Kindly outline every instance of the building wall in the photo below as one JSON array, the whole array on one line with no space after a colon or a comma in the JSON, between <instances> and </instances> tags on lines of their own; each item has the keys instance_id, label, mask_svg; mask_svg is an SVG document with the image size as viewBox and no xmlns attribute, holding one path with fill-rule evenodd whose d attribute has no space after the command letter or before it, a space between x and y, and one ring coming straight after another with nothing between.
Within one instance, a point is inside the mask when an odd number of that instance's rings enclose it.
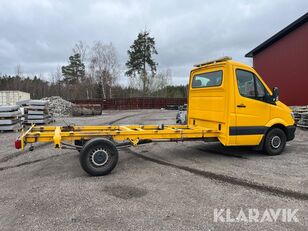
<instances>
[{"instance_id":1,"label":"building wall","mask_svg":"<svg viewBox=\"0 0 308 231\"><path fill-rule=\"evenodd\" d=\"M253 66L270 87L272 88L277 86L280 90L280 100L288 105L308 105L308 22L293 31L284 37L254 56L253 59Z\"/></svg>"}]
</instances>

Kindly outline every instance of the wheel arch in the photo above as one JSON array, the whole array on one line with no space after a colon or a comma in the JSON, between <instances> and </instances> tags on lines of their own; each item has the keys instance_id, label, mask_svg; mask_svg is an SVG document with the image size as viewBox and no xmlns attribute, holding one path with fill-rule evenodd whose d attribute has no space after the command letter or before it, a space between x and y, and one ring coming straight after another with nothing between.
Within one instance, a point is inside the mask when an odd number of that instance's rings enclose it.
<instances>
[{"instance_id":1,"label":"wheel arch","mask_svg":"<svg viewBox=\"0 0 308 231\"><path fill-rule=\"evenodd\" d=\"M263 136L261 141L259 145L257 146L258 148L256 149L260 150L263 149L265 139L269 131L273 129L274 128L278 128L282 130L285 134L287 136L288 136L287 129L285 125L281 123L277 123L275 124L274 124L266 129Z\"/></svg>"},{"instance_id":2,"label":"wheel arch","mask_svg":"<svg viewBox=\"0 0 308 231\"><path fill-rule=\"evenodd\" d=\"M280 123L276 123L278 124L275 124L268 128L265 134L265 137L267 133L274 128L278 128L284 131L284 132L287 137L288 133L287 135L287 130L286 126Z\"/></svg>"},{"instance_id":3,"label":"wheel arch","mask_svg":"<svg viewBox=\"0 0 308 231\"><path fill-rule=\"evenodd\" d=\"M271 120L265 125L265 126L269 128L271 128L275 126L282 126L287 127L288 125L288 123L282 119L280 118L275 118Z\"/></svg>"},{"instance_id":4,"label":"wheel arch","mask_svg":"<svg viewBox=\"0 0 308 231\"><path fill-rule=\"evenodd\" d=\"M271 129L275 128L279 128L285 132L283 133L285 133L287 137L288 135L287 126L289 125L286 121L280 118L274 118L271 120L265 125L267 128L264 134L264 135L263 139Z\"/></svg>"}]
</instances>

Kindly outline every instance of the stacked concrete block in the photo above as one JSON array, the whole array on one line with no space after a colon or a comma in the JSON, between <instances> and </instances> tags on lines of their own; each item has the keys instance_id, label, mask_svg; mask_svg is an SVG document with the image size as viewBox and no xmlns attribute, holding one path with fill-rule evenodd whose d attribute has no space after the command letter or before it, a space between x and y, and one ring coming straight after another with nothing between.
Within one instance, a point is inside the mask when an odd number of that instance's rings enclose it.
<instances>
[{"instance_id":1,"label":"stacked concrete block","mask_svg":"<svg viewBox=\"0 0 308 231\"><path fill-rule=\"evenodd\" d=\"M293 111L294 115L294 119L296 123L297 126L300 127L304 128L308 128L308 106L294 106L292 107L291 107Z\"/></svg>"},{"instance_id":2,"label":"stacked concrete block","mask_svg":"<svg viewBox=\"0 0 308 231\"><path fill-rule=\"evenodd\" d=\"M49 114L48 107L48 102L44 100L29 100L25 109L25 122L23 123L30 124L47 124L53 121L52 117L53 116Z\"/></svg>"},{"instance_id":3,"label":"stacked concrete block","mask_svg":"<svg viewBox=\"0 0 308 231\"><path fill-rule=\"evenodd\" d=\"M21 129L22 128L20 119L22 114L19 108L19 106L0 106L0 131L17 131Z\"/></svg>"},{"instance_id":4,"label":"stacked concrete block","mask_svg":"<svg viewBox=\"0 0 308 231\"><path fill-rule=\"evenodd\" d=\"M30 100L24 100L16 102L16 106L17 104L20 108L20 110L22 114L21 119L21 123L23 124L25 120L25 115L24 117L25 113L25 108Z\"/></svg>"},{"instance_id":5,"label":"stacked concrete block","mask_svg":"<svg viewBox=\"0 0 308 231\"><path fill-rule=\"evenodd\" d=\"M301 116L298 122L297 121L297 126L299 127L308 128L308 112L304 112L300 114L302 115Z\"/></svg>"},{"instance_id":6,"label":"stacked concrete block","mask_svg":"<svg viewBox=\"0 0 308 231\"><path fill-rule=\"evenodd\" d=\"M300 122L301 117L301 113L297 112L293 112L294 114L294 119L296 124L298 124L299 120Z\"/></svg>"}]
</instances>

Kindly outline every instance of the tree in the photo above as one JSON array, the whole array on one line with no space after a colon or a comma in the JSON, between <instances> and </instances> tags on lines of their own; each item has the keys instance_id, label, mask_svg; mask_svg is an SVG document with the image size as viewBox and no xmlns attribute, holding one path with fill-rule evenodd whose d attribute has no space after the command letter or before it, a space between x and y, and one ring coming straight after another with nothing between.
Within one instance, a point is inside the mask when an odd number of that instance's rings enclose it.
<instances>
[{"instance_id":1,"label":"tree","mask_svg":"<svg viewBox=\"0 0 308 231\"><path fill-rule=\"evenodd\" d=\"M85 63L87 61L87 57L89 48L88 45L84 42L80 40L74 45L74 46L72 50L73 52L73 54L80 54L80 58L82 63Z\"/></svg>"},{"instance_id":2,"label":"tree","mask_svg":"<svg viewBox=\"0 0 308 231\"><path fill-rule=\"evenodd\" d=\"M70 63L66 66L62 66L62 73L64 77L63 81L67 84L75 84L81 82L85 75L85 65L82 63L80 54L78 53L75 54L69 57L69 61Z\"/></svg>"},{"instance_id":3,"label":"tree","mask_svg":"<svg viewBox=\"0 0 308 231\"><path fill-rule=\"evenodd\" d=\"M109 94L109 98L112 98L112 87L116 83L119 71L119 65L116 50L112 43L108 44L104 44L100 41L96 41L91 49L90 58L90 71L92 78L96 80L98 88L97 92L100 98L106 99Z\"/></svg>"},{"instance_id":4,"label":"tree","mask_svg":"<svg viewBox=\"0 0 308 231\"><path fill-rule=\"evenodd\" d=\"M22 77L23 74L22 69L20 64L17 64L15 68L15 75L19 77Z\"/></svg>"},{"instance_id":5,"label":"tree","mask_svg":"<svg viewBox=\"0 0 308 231\"><path fill-rule=\"evenodd\" d=\"M168 68L166 71L162 71L158 73L157 74L154 79L153 77L151 83L150 81L151 90L152 92L156 92L160 94L162 90L166 90L166 87L171 84L172 80L172 76L171 69ZM164 92L164 94L160 96L162 96L166 97L166 92Z\"/></svg>"},{"instance_id":6,"label":"tree","mask_svg":"<svg viewBox=\"0 0 308 231\"><path fill-rule=\"evenodd\" d=\"M57 96L62 96L63 94L61 89L62 87L62 77L61 68L59 65L56 69L56 71L50 74L51 85L52 91L51 89L52 94L59 95Z\"/></svg>"},{"instance_id":7,"label":"tree","mask_svg":"<svg viewBox=\"0 0 308 231\"><path fill-rule=\"evenodd\" d=\"M153 60L152 55L156 55L158 53L155 47L155 42L154 38L149 36L149 31L144 31L139 33L136 40L134 40L133 44L128 51L129 60L126 62L126 66L128 69L125 74L132 79L138 77L142 84L142 89L144 95L149 92L150 79L154 77L156 73L157 67L158 64ZM148 74L150 70L150 75Z\"/></svg>"}]
</instances>

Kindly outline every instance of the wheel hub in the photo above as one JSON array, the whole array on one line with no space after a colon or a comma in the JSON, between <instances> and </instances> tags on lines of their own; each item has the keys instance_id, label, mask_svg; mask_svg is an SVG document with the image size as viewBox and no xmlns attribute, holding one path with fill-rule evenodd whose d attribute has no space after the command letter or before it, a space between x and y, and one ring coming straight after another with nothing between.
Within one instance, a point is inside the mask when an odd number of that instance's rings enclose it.
<instances>
[{"instance_id":1,"label":"wheel hub","mask_svg":"<svg viewBox=\"0 0 308 231\"><path fill-rule=\"evenodd\" d=\"M91 162L96 166L103 166L107 162L109 157L107 152L105 150L101 149L97 149L93 151L91 157Z\"/></svg>"},{"instance_id":2,"label":"wheel hub","mask_svg":"<svg viewBox=\"0 0 308 231\"><path fill-rule=\"evenodd\" d=\"M274 136L271 140L271 146L276 149L280 147L281 143L281 140L279 136Z\"/></svg>"}]
</instances>

